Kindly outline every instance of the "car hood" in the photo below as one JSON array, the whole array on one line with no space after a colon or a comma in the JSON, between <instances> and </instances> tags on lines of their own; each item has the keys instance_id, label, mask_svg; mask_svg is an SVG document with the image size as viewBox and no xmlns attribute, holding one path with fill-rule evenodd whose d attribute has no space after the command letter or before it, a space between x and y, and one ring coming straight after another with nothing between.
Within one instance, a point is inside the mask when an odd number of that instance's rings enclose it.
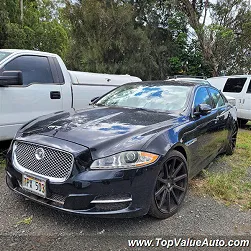
<instances>
[{"instance_id":1,"label":"car hood","mask_svg":"<svg viewBox=\"0 0 251 251\"><path fill-rule=\"evenodd\" d=\"M94 159L110 155L119 152L127 150L140 150L146 142L160 131L172 126L177 120L177 116L178 115L160 112L126 108L118 108L98 107L79 111L71 110L41 117L29 123L22 128L19 133L21 133L23 138L34 134L38 134L65 140L79 144L89 148L91 151Z\"/></svg>"}]
</instances>

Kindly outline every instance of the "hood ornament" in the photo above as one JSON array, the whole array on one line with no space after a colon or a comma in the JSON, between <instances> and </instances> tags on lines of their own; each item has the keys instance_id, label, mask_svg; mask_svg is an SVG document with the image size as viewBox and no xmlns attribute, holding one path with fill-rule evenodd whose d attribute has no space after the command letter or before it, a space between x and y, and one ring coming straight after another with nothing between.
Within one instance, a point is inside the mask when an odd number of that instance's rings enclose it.
<instances>
[{"instance_id":1,"label":"hood ornament","mask_svg":"<svg viewBox=\"0 0 251 251\"><path fill-rule=\"evenodd\" d=\"M43 159L45 156L45 152L43 148L38 148L37 150L36 148L35 155L36 159L39 160Z\"/></svg>"}]
</instances>

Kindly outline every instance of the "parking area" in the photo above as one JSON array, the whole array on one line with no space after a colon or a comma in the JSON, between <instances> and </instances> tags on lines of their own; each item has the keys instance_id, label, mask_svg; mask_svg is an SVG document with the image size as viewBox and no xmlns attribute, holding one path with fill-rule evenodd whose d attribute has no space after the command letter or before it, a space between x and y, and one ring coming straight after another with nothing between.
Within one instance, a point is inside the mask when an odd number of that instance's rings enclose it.
<instances>
[{"instance_id":1,"label":"parking area","mask_svg":"<svg viewBox=\"0 0 251 251\"><path fill-rule=\"evenodd\" d=\"M141 218L125 219L111 219L89 218L72 215L56 211L27 200L11 192L5 185L5 177L4 172L1 172L0 198L1 202L0 209L1 213L0 218L0 234L7 234L55 235L114 235L124 235L128 236L147 235L187 235L192 232L195 235L205 234L226 235L234 235L251 234L251 212L241 212L238 207L230 206L226 206L208 197L195 196L191 190L183 206L179 213L168 219L164 220L157 220L147 216ZM30 222L24 222L30 217Z\"/></svg>"},{"instance_id":2,"label":"parking area","mask_svg":"<svg viewBox=\"0 0 251 251\"><path fill-rule=\"evenodd\" d=\"M235 206L227 206L207 196L196 196L191 188L190 191L181 210L177 214L170 218L165 220L157 220L147 216L141 218L125 219L111 219L89 218L72 215L56 211L29 201L13 193L6 187L4 170L1 168L0 181L0 213L0 235L6 237L2 239L2 244L12 250L19 250L20 246L28 244L22 239L21 244L17 238L27 238L29 245L34 242L28 240L32 238L46 249L48 246L48 238L50 238L50 245L54 246L54 244L59 242L60 238L66 239L77 238L80 243L75 245L74 250L82 250L77 248L85 243L86 247L95 246L97 249L81 249L84 250L102 250L105 240L110 250L119 250L118 247L126 249L126 239L133 238L137 236L151 237L152 236L162 237L167 236L231 236L251 236L251 211L240 211L239 207ZM62 247L68 250L71 248L72 242L66 242ZM29 250L36 250L34 245Z\"/></svg>"}]
</instances>

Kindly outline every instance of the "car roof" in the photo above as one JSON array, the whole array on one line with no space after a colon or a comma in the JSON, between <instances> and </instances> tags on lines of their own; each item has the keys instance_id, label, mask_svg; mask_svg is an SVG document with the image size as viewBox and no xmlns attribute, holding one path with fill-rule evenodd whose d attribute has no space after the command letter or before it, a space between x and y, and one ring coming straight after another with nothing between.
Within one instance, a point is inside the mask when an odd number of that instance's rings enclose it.
<instances>
[{"instance_id":1,"label":"car roof","mask_svg":"<svg viewBox=\"0 0 251 251\"><path fill-rule=\"evenodd\" d=\"M17 53L15 54L25 53L39 55L55 56L57 56L57 55L53 53L45 52L36 50L32 50L16 49L0 49L0 52Z\"/></svg>"},{"instance_id":2,"label":"car roof","mask_svg":"<svg viewBox=\"0 0 251 251\"><path fill-rule=\"evenodd\" d=\"M137 84L141 85L148 84L168 85L181 86L205 86L205 84L203 83L199 83L194 81L184 80L171 79L169 80L162 80L146 81L137 82L127 83L130 84Z\"/></svg>"},{"instance_id":3,"label":"car roof","mask_svg":"<svg viewBox=\"0 0 251 251\"><path fill-rule=\"evenodd\" d=\"M232 75L222 76L212 77L208 79L213 79L228 78L241 78L239 77L244 78L251 77L250 73L249 75Z\"/></svg>"},{"instance_id":4,"label":"car roof","mask_svg":"<svg viewBox=\"0 0 251 251\"><path fill-rule=\"evenodd\" d=\"M207 85L211 85L209 81L205 79L198 78L186 77L182 78L176 77L178 78L169 79L167 80L182 81L186 81L195 83Z\"/></svg>"}]
</instances>

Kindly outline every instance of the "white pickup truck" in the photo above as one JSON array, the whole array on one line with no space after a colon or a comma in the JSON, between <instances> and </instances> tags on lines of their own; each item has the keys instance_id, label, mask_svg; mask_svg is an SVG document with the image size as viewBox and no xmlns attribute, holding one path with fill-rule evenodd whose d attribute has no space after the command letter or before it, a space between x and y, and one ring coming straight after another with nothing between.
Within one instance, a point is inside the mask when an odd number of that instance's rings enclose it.
<instances>
[{"instance_id":1,"label":"white pickup truck","mask_svg":"<svg viewBox=\"0 0 251 251\"><path fill-rule=\"evenodd\" d=\"M85 108L90 102L92 98L102 95L120 85L130 82L138 82L142 79L128 75L118 75L68 71L63 61L58 55L44 52L23 50L1 49L0 52L0 141L12 139L19 127L25 123L39 116L50 113L73 108L78 109Z\"/></svg>"},{"instance_id":2,"label":"white pickup truck","mask_svg":"<svg viewBox=\"0 0 251 251\"><path fill-rule=\"evenodd\" d=\"M213 77L208 79L211 85L212 85L219 89L226 95L230 95L236 99L237 114L238 120L240 125L244 125L249 121L251 121L251 75L233 75L231 76L227 76Z\"/></svg>"}]
</instances>

